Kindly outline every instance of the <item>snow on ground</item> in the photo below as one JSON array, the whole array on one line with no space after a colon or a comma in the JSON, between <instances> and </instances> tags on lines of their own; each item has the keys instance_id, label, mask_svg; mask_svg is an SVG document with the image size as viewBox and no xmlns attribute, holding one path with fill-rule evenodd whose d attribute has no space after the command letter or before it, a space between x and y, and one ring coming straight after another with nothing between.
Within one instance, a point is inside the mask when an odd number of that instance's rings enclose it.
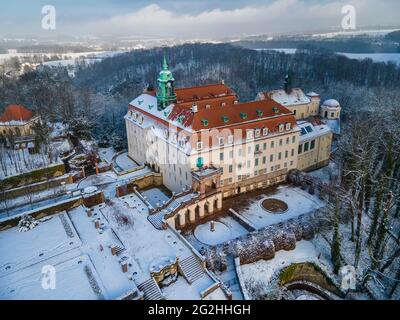
<instances>
[{"instance_id":1,"label":"snow on ground","mask_svg":"<svg viewBox=\"0 0 400 320\"><path fill-rule=\"evenodd\" d=\"M103 299L104 297L95 293L90 284L84 268L90 268L94 278L98 281L98 277L89 258L85 254L64 260L50 261L47 263L55 268L55 289L44 289L42 286L43 277L42 268L44 266L39 264L30 266L20 272L17 272L5 277L0 278L0 299L15 300L77 300L84 299L86 300ZM101 283L97 283L101 290L103 290Z\"/></svg>"},{"instance_id":2,"label":"snow on ground","mask_svg":"<svg viewBox=\"0 0 400 320\"><path fill-rule=\"evenodd\" d=\"M237 212L242 215L251 222L259 229L269 225L275 224L298 216L304 214L312 212L326 205L318 197L314 196L299 188L290 186L279 186L276 193L264 195L261 200L257 197L250 203L249 207ZM285 212L280 214L268 213L261 205L262 201L269 198L275 198L284 201L288 206L288 210Z\"/></svg>"},{"instance_id":3,"label":"snow on ground","mask_svg":"<svg viewBox=\"0 0 400 320\"><path fill-rule=\"evenodd\" d=\"M128 253L136 262L139 269L135 270L139 283L150 277L150 266L154 260L164 257L169 257L173 258L178 257L182 260L191 255L190 249L170 230L158 230L147 220L148 210L147 206L134 194L127 195L118 199L114 199L107 205L103 208L96 207L95 211L100 211L106 218L109 222L111 226L126 247Z\"/></svg>"},{"instance_id":4,"label":"snow on ground","mask_svg":"<svg viewBox=\"0 0 400 320\"><path fill-rule=\"evenodd\" d=\"M0 179L1 179L44 167L48 166L52 164L58 164L62 163L61 160L54 161L51 163L48 157L43 155L42 153L30 154L28 149L15 149L17 150L3 149L5 150L0 150L3 154L2 155L4 163L6 170L3 170L3 166L0 166Z\"/></svg>"},{"instance_id":5,"label":"snow on ground","mask_svg":"<svg viewBox=\"0 0 400 320\"><path fill-rule=\"evenodd\" d=\"M270 260L260 260L251 264L241 265L241 268L244 282L251 281L261 281L268 284L275 272L288 266L293 263L310 262L317 262L318 264L329 265L325 260L320 260L318 251L312 242L304 240L297 242L295 250L285 251L283 250L276 252L275 257Z\"/></svg>"},{"instance_id":6,"label":"snow on ground","mask_svg":"<svg viewBox=\"0 0 400 320\"><path fill-rule=\"evenodd\" d=\"M13 228L0 232L0 277L19 270L28 266L50 258L77 247L81 244L80 240L72 226L68 218L65 213L45 219L41 219L38 226L28 232L18 232L16 228Z\"/></svg>"},{"instance_id":7,"label":"snow on ground","mask_svg":"<svg viewBox=\"0 0 400 320\"><path fill-rule=\"evenodd\" d=\"M222 224L229 229L229 237L224 241L225 237L218 237L218 231L213 240L214 244L219 244L224 242L227 240L235 239L248 233L246 229L230 216L224 216L220 217L215 217L214 221ZM202 243L194 234L195 230L188 230L184 235L187 240L198 250L200 250L209 244L211 244L206 241ZM209 228L209 222L202 224L205 225Z\"/></svg>"},{"instance_id":8,"label":"snow on ground","mask_svg":"<svg viewBox=\"0 0 400 320\"><path fill-rule=\"evenodd\" d=\"M112 159L115 154L115 152L113 148L111 147L107 148L100 148L99 147L98 152L100 159L108 163L111 163L112 161Z\"/></svg>"},{"instance_id":9,"label":"snow on ground","mask_svg":"<svg viewBox=\"0 0 400 320\"><path fill-rule=\"evenodd\" d=\"M211 220L203 224L199 225L195 228L194 233L196 239L205 244L210 245L215 245L229 240L232 236L229 227L222 223L214 221L214 230L211 229L212 224Z\"/></svg>"},{"instance_id":10,"label":"snow on ground","mask_svg":"<svg viewBox=\"0 0 400 320\"><path fill-rule=\"evenodd\" d=\"M306 173L310 176L317 178L319 178L321 181L329 184L331 182L331 178L332 174L337 176L339 172L337 171L339 170L338 166L335 162L331 161L330 161L329 165L313 171Z\"/></svg>"},{"instance_id":11,"label":"snow on ground","mask_svg":"<svg viewBox=\"0 0 400 320\"><path fill-rule=\"evenodd\" d=\"M106 225L101 235L95 227L92 218L87 217L84 207L78 207L69 212L42 219L37 227L27 232L18 232L16 227L0 232L0 299L114 299L129 291L137 289L134 281L128 279L127 274L123 272L116 256L112 256L109 244L121 244L112 229ZM56 275L56 290L46 290L42 288L42 268L49 265L55 267Z\"/></svg>"},{"instance_id":12,"label":"snow on ground","mask_svg":"<svg viewBox=\"0 0 400 320\"><path fill-rule=\"evenodd\" d=\"M170 197L163 192L158 188L153 188L143 191L141 191L141 194L146 198L144 199L148 200L151 205L155 208L162 205L162 203L170 199Z\"/></svg>"},{"instance_id":13,"label":"snow on ground","mask_svg":"<svg viewBox=\"0 0 400 320\"><path fill-rule=\"evenodd\" d=\"M192 285L188 285L187 281L181 276L179 276L176 282L166 287L162 288L162 291L165 296L167 300L183 300L200 299L199 293L207 288L213 284L213 281L208 276L204 276L198 280L193 283ZM222 299L226 300L226 297L224 296Z\"/></svg>"},{"instance_id":14,"label":"snow on ground","mask_svg":"<svg viewBox=\"0 0 400 320\"><path fill-rule=\"evenodd\" d=\"M91 218L87 217L86 213L83 207L79 207L70 211L69 215L82 241L82 249L89 254L91 260L95 266L108 295L115 298L120 296L126 292L136 289L136 285L133 281L128 279L127 274L122 272L122 270L116 256L112 256L111 251L108 247L109 244L115 244L122 245L111 228L106 228L104 232L101 235L94 226Z\"/></svg>"},{"instance_id":15,"label":"snow on ground","mask_svg":"<svg viewBox=\"0 0 400 320\"><path fill-rule=\"evenodd\" d=\"M127 171L132 170L138 167L139 165L128 156L128 152L125 152L115 157L115 169L119 171Z\"/></svg>"}]
</instances>

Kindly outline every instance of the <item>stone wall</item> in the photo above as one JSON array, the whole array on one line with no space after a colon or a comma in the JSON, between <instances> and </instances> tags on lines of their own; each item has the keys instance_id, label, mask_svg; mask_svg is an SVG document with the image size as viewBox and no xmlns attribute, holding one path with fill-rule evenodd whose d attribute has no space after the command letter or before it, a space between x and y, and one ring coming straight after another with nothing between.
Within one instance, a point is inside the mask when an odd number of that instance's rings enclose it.
<instances>
[{"instance_id":1,"label":"stone wall","mask_svg":"<svg viewBox=\"0 0 400 320\"><path fill-rule=\"evenodd\" d=\"M64 175L59 177L45 181L24 186L16 188L10 189L0 193L0 201L3 199L10 199L24 195L28 193L38 192L41 191L59 186L63 183L69 184L73 182L73 179L71 175Z\"/></svg>"},{"instance_id":2,"label":"stone wall","mask_svg":"<svg viewBox=\"0 0 400 320\"><path fill-rule=\"evenodd\" d=\"M104 202L104 196L103 192L98 192L92 195L83 197L82 196L76 197L55 203L54 205L36 209L26 212L26 214L30 215L36 219L40 219L44 217L53 215L60 212L72 209L81 205L85 205L86 207L90 207ZM22 214L20 215L13 216L8 219L0 221L0 231L1 231L17 226Z\"/></svg>"},{"instance_id":3,"label":"stone wall","mask_svg":"<svg viewBox=\"0 0 400 320\"><path fill-rule=\"evenodd\" d=\"M6 190L26 185L40 182L64 175L65 173L65 166L63 162L58 164L54 164L47 167L42 168L34 170L21 174L9 177L4 178L0 183L0 190Z\"/></svg>"},{"instance_id":4,"label":"stone wall","mask_svg":"<svg viewBox=\"0 0 400 320\"><path fill-rule=\"evenodd\" d=\"M134 188L135 186L140 189L144 189L153 186L158 186L162 185L162 174L152 172L148 174L141 177L130 180L129 182L123 185L120 185L116 187L116 193L118 197L124 196L127 194L133 193L134 192Z\"/></svg>"}]
</instances>

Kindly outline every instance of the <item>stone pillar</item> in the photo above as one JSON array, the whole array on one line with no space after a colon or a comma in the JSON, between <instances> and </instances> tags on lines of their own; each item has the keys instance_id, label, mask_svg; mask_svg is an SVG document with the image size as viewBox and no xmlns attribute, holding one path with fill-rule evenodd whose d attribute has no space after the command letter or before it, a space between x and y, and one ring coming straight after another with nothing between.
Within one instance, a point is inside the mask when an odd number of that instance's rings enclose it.
<instances>
[{"instance_id":1,"label":"stone pillar","mask_svg":"<svg viewBox=\"0 0 400 320\"><path fill-rule=\"evenodd\" d=\"M200 194L203 195L205 194L205 184L204 183L200 183Z\"/></svg>"},{"instance_id":2,"label":"stone pillar","mask_svg":"<svg viewBox=\"0 0 400 320\"><path fill-rule=\"evenodd\" d=\"M205 214L205 210L204 207L205 203L203 202L204 203L199 203L199 217L202 218L203 218Z\"/></svg>"},{"instance_id":3,"label":"stone pillar","mask_svg":"<svg viewBox=\"0 0 400 320\"><path fill-rule=\"evenodd\" d=\"M222 196L219 196L217 199L217 209L222 209Z\"/></svg>"},{"instance_id":4,"label":"stone pillar","mask_svg":"<svg viewBox=\"0 0 400 320\"><path fill-rule=\"evenodd\" d=\"M122 267L122 272L124 273L128 272L128 264L125 262L123 262Z\"/></svg>"},{"instance_id":5,"label":"stone pillar","mask_svg":"<svg viewBox=\"0 0 400 320\"><path fill-rule=\"evenodd\" d=\"M214 200L209 200L207 201L208 205L208 210L210 214L214 211Z\"/></svg>"},{"instance_id":6,"label":"stone pillar","mask_svg":"<svg viewBox=\"0 0 400 320\"><path fill-rule=\"evenodd\" d=\"M177 213L179 214L179 226L182 227L185 225L185 214L186 213L182 212Z\"/></svg>"},{"instance_id":7,"label":"stone pillar","mask_svg":"<svg viewBox=\"0 0 400 320\"><path fill-rule=\"evenodd\" d=\"M196 218L195 215L195 207L191 206L188 208L189 212L189 219L190 223L194 223Z\"/></svg>"}]
</instances>

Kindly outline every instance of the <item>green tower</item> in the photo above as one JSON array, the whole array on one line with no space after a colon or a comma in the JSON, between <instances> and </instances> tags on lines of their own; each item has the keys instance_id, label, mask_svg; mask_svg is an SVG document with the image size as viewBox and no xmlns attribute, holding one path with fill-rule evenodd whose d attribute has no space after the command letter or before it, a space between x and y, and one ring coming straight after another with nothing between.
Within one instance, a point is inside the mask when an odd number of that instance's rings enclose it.
<instances>
[{"instance_id":1,"label":"green tower","mask_svg":"<svg viewBox=\"0 0 400 320\"><path fill-rule=\"evenodd\" d=\"M157 80L158 84L157 93L157 106L158 110L162 110L172 103L176 102L176 95L174 91L174 83L175 79L173 77L172 73L169 71L167 62L165 56L162 65L162 69L159 74L159 76Z\"/></svg>"}]
</instances>

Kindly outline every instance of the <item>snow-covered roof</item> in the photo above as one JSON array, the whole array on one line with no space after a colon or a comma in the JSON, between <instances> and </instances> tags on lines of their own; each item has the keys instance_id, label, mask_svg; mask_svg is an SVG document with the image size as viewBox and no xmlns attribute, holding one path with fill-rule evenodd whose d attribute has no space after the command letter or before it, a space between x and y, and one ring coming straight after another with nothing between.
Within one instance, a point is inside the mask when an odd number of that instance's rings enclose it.
<instances>
[{"instance_id":1,"label":"snow-covered roof","mask_svg":"<svg viewBox=\"0 0 400 320\"><path fill-rule=\"evenodd\" d=\"M319 97L319 94L314 92L310 92L306 94L308 95L306 96L313 97Z\"/></svg>"},{"instance_id":2,"label":"snow-covered roof","mask_svg":"<svg viewBox=\"0 0 400 320\"><path fill-rule=\"evenodd\" d=\"M327 126L329 126L331 130L334 134L338 134L338 136L341 132L340 121L339 119L334 119L336 120L325 120Z\"/></svg>"},{"instance_id":3,"label":"snow-covered roof","mask_svg":"<svg viewBox=\"0 0 400 320\"><path fill-rule=\"evenodd\" d=\"M323 105L331 108L335 108L340 106L339 102L337 100L333 99L329 99L325 101L324 101Z\"/></svg>"},{"instance_id":4,"label":"snow-covered roof","mask_svg":"<svg viewBox=\"0 0 400 320\"><path fill-rule=\"evenodd\" d=\"M271 99L285 106L289 106L307 104L311 102L310 98L306 95L304 93L300 88L293 88L290 93L287 93L284 89L274 90L268 93Z\"/></svg>"},{"instance_id":5,"label":"snow-covered roof","mask_svg":"<svg viewBox=\"0 0 400 320\"><path fill-rule=\"evenodd\" d=\"M306 121L298 121L297 124L301 131L300 140L301 142L316 138L323 135L327 134L332 131L331 130L329 126L324 124L316 124Z\"/></svg>"}]
</instances>

